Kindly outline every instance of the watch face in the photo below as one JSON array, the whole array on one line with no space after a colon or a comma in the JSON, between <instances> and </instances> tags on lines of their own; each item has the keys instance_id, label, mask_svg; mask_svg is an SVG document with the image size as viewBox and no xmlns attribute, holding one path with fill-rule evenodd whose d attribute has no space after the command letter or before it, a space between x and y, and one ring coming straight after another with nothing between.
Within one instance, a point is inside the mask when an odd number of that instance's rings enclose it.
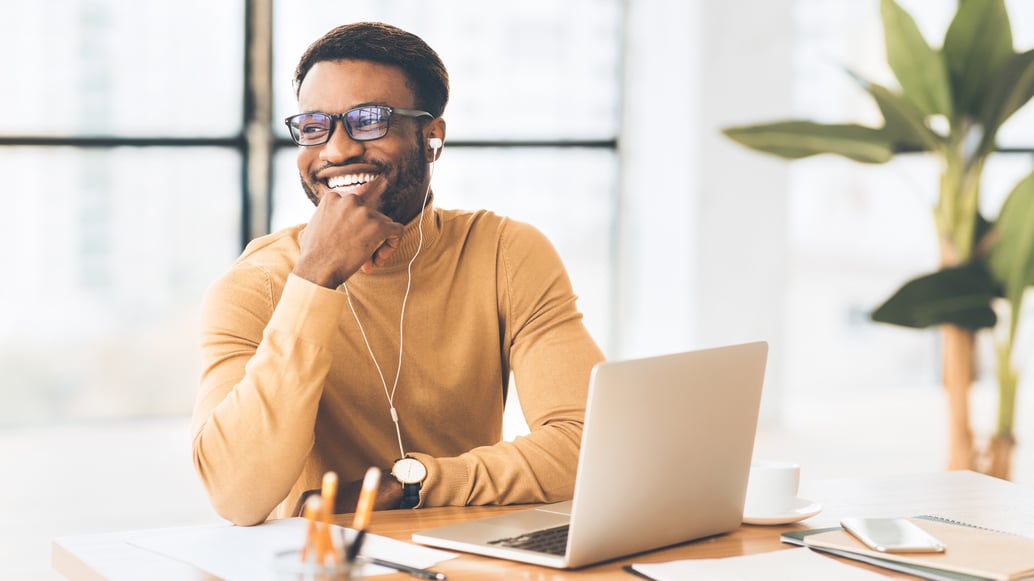
<instances>
[{"instance_id":1,"label":"watch face","mask_svg":"<svg viewBox=\"0 0 1034 581\"><path fill-rule=\"evenodd\" d=\"M410 484L419 483L423 481L427 474L426 467L420 462L413 458L406 457L396 461L392 468L391 474L404 484Z\"/></svg>"}]
</instances>

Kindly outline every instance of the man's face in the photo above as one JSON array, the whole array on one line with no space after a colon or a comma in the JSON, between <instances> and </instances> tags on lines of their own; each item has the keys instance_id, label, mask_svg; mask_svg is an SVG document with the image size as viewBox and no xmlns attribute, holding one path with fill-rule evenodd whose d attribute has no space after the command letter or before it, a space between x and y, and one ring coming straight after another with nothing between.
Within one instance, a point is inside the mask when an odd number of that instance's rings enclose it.
<instances>
[{"instance_id":1,"label":"man's face","mask_svg":"<svg viewBox=\"0 0 1034 581\"><path fill-rule=\"evenodd\" d=\"M324 195L356 195L368 206L376 209L397 222L406 223L420 212L427 186L427 168L424 147L425 140L420 131L420 120L393 114L388 132L384 137L370 141L355 141L347 134L342 121L337 120L328 142L322 145L299 147L297 162L303 188L311 201L317 205ZM397 108L415 109L415 97L407 86L405 74L398 68L368 61L341 60L319 62L312 67L305 77L299 91L299 111L340 114L361 105L386 105Z\"/></svg>"}]
</instances>

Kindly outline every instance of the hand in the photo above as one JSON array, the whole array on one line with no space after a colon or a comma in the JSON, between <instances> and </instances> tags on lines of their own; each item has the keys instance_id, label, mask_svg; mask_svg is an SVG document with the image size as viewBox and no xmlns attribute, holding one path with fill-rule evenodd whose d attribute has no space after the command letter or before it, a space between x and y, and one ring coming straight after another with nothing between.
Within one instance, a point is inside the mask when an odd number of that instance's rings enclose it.
<instances>
[{"instance_id":1,"label":"hand","mask_svg":"<svg viewBox=\"0 0 1034 581\"><path fill-rule=\"evenodd\" d=\"M383 266L397 247L404 227L371 207L363 205L362 200L355 195L329 193L324 195L301 238L301 253L292 273L314 283L332 289L336 288L361 268L369 273L374 267Z\"/></svg>"},{"instance_id":2,"label":"hand","mask_svg":"<svg viewBox=\"0 0 1034 581\"><path fill-rule=\"evenodd\" d=\"M383 470L374 504L374 510L389 510L398 509L402 499L402 485L390 474L390 470ZM341 484L335 497L334 513L338 514L355 512L362 485L362 479ZM309 496L320 493L320 489L312 489L305 491L301 494L293 512L292 516L302 516L305 502Z\"/></svg>"}]
</instances>

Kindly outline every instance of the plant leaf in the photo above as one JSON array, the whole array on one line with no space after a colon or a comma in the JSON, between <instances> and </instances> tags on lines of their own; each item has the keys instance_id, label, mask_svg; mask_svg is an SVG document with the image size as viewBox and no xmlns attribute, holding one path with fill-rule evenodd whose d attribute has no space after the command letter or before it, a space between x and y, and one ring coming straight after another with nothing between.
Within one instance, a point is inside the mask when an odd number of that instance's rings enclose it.
<instances>
[{"instance_id":1,"label":"plant leaf","mask_svg":"<svg viewBox=\"0 0 1034 581\"><path fill-rule=\"evenodd\" d=\"M1034 49L1020 54L1016 54L1008 59L992 82L982 116L983 123L986 128L984 150L989 151L994 145L993 141L998 129L1018 110L1030 101L1034 94Z\"/></svg>"},{"instance_id":2,"label":"plant leaf","mask_svg":"<svg viewBox=\"0 0 1034 581\"><path fill-rule=\"evenodd\" d=\"M942 50L951 81L953 100L956 115L964 114L978 118L983 113L981 109L993 80L999 73L1002 67L1014 54L1011 27L1004 0L959 1L958 9L946 34Z\"/></svg>"},{"instance_id":3,"label":"plant leaf","mask_svg":"<svg viewBox=\"0 0 1034 581\"><path fill-rule=\"evenodd\" d=\"M875 100L885 119L884 130L896 149L919 149L929 151L935 151L942 148L943 140L925 125L923 113L909 100L876 83L866 83L865 88Z\"/></svg>"},{"instance_id":4,"label":"plant leaf","mask_svg":"<svg viewBox=\"0 0 1034 581\"><path fill-rule=\"evenodd\" d=\"M1034 285L1034 171L1017 184L1002 205L999 216L994 225L997 235L996 241L991 249L988 264L992 275L1005 291L1005 295L1015 309L1018 305L1026 287Z\"/></svg>"},{"instance_id":5,"label":"plant leaf","mask_svg":"<svg viewBox=\"0 0 1034 581\"><path fill-rule=\"evenodd\" d=\"M924 328L935 325L950 324L973 330L994 326L998 320L991 306L992 299L997 295L995 285L988 270L980 263L973 263L962 266L947 268L908 281L870 315L874 321L915 328Z\"/></svg>"},{"instance_id":6,"label":"plant leaf","mask_svg":"<svg viewBox=\"0 0 1034 581\"><path fill-rule=\"evenodd\" d=\"M952 114L951 94L947 71L942 55L930 47L922 36L913 18L893 0L881 0L881 13L883 21L887 61L899 82L907 98L914 103L925 116L941 114L951 118Z\"/></svg>"},{"instance_id":7,"label":"plant leaf","mask_svg":"<svg viewBox=\"0 0 1034 581\"><path fill-rule=\"evenodd\" d=\"M821 124L809 121L785 121L772 123L726 128L722 132L729 138L753 149L788 159L798 159L825 153L837 154L862 163L883 163L890 160L894 153L889 137L882 130L853 124Z\"/></svg>"}]
</instances>

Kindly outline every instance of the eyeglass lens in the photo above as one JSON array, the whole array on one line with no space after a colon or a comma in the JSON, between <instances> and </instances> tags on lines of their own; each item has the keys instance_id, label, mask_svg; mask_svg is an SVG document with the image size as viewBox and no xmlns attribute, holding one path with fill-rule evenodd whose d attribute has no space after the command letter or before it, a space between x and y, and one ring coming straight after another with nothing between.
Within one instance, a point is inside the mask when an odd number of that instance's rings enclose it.
<instances>
[{"instance_id":1,"label":"eyeglass lens","mask_svg":"<svg viewBox=\"0 0 1034 581\"><path fill-rule=\"evenodd\" d=\"M350 110L340 115L332 115L321 113L310 113L295 115L289 119L288 124L295 141L302 145L316 145L324 143L328 140L333 130L333 126L336 118L342 118L346 131L353 140L362 141L377 139L387 134L392 110L386 107L362 107Z\"/></svg>"}]
</instances>

